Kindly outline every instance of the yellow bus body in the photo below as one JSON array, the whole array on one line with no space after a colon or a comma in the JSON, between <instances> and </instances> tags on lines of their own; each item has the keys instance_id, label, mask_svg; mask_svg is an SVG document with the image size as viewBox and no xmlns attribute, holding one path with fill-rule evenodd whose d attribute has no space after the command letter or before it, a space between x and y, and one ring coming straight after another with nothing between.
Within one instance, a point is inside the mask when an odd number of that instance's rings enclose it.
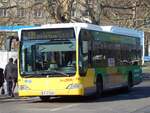
<instances>
[{"instance_id":1,"label":"yellow bus body","mask_svg":"<svg viewBox=\"0 0 150 113\"><path fill-rule=\"evenodd\" d=\"M80 76L76 74L75 76L71 77L56 77L38 78L21 78L21 76L18 80L19 88L19 96L53 96L65 96L69 95L76 96L82 96L92 92L95 91L94 84L94 77L95 79L94 70L92 69L88 69L86 77L78 77ZM71 85L74 85L72 89L71 86Z\"/></svg>"}]
</instances>

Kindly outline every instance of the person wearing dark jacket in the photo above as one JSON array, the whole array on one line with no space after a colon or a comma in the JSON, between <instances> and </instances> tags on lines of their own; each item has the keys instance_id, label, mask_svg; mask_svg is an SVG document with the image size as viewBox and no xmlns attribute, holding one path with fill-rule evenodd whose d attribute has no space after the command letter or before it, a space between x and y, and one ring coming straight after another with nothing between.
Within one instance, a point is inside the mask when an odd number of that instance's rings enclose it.
<instances>
[{"instance_id":1,"label":"person wearing dark jacket","mask_svg":"<svg viewBox=\"0 0 150 113\"><path fill-rule=\"evenodd\" d=\"M7 90L8 96L10 96L14 97L13 90L12 92L13 82L13 73L14 69L13 58L10 58L8 64L6 65L4 73L5 79L7 83Z\"/></svg>"},{"instance_id":2,"label":"person wearing dark jacket","mask_svg":"<svg viewBox=\"0 0 150 113\"><path fill-rule=\"evenodd\" d=\"M3 70L4 69L0 68L0 90L2 88L1 92L3 95L4 89L3 89L4 77Z\"/></svg>"},{"instance_id":3,"label":"person wearing dark jacket","mask_svg":"<svg viewBox=\"0 0 150 113\"><path fill-rule=\"evenodd\" d=\"M4 82L4 77L3 70L4 69L0 68L0 89L2 87Z\"/></svg>"},{"instance_id":4,"label":"person wearing dark jacket","mask_svg":"<svg viewBox=\"0 0 150 113\"><path fill-rule=\"evenodd\" d=\"M17 82L18 75L18 71L17 62L17 58L14 62L14 69L12 75L13 73L13 85L12 89L13 93L14 93Z\"/></svg>"}]
</instances>

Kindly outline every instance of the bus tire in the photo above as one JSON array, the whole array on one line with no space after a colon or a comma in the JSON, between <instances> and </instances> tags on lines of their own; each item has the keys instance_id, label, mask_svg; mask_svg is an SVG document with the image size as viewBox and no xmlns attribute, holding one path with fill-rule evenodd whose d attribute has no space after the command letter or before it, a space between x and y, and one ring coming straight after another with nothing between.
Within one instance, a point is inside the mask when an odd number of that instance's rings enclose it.
<instances>
[{"instance_id":1,"label":"bus tire","mask_svg":"<svg viewBox=\"0 0 150 113\"><path fill-rule=\"evenodd\" d=\"M130 90L131 90L131 89L133 86L133 77L131 71L128 76L128 82L127 80L128 84L127 89Z\"/></svg>"},{"instance_id":2,"label":"bus tire","mask_svg":"<svg viewBox=\"0 0 150 113\"><path fill-rule=\"evenodd\" d=\"M51 96L40 96L41 101L45 102L49 101L50 97Z\"/></svg>"},{"instance_id":3,"label":"bus tire","mask_svg":"<svg viewBox=\"0 0 150 113\"><path fill-rule=\"evenodd\" d=\"M103 89L103 82L102 77L97 77L96 82L96 96L100 97L102 95Z\"/></svg>"}]
</instances>

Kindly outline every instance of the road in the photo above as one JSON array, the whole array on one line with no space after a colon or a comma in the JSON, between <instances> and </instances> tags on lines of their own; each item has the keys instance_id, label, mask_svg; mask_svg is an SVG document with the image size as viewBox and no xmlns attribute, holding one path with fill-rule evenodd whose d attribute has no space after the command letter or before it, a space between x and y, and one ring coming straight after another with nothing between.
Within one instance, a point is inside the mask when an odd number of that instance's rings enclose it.
<instances>
[{"instance_id":1,"label":"road","mask_svg":"<svg viewBox=\"0 0 150 113\"><path fill-rule=\"evenodd\" d=\"M41 102L39 98L38 97L26 98L21 98L17 97L13 98L9 98L4 96L0 96L0 113L150 113L150 81L144 81L139 85L133 88L131 92L126 92L122 90L117 90L109 92L105 92L103 96L100 98L89 97L63 98L52 98L50 101L46 102Z\"/></svg>"}]
</instances>

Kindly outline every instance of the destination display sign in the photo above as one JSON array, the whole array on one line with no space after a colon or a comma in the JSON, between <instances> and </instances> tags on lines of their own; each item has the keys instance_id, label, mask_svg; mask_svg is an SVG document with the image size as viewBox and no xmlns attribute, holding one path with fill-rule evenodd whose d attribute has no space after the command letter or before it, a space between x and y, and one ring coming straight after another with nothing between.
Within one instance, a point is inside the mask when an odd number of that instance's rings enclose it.
<instances>
[{"instance_id":1,"label":"destination display sign","mask_svg":"<svg viewBox=\"0 0 150 113\"><path fill-rule=\"evenodd\" d=\"M65 29L43 29L29 30L23 30L22 33L22 40L35 39L48 39L61 38L66 39L75 38L74 29L72 28L67 29L69 28Z\"/></svg>"}]
</instances>

